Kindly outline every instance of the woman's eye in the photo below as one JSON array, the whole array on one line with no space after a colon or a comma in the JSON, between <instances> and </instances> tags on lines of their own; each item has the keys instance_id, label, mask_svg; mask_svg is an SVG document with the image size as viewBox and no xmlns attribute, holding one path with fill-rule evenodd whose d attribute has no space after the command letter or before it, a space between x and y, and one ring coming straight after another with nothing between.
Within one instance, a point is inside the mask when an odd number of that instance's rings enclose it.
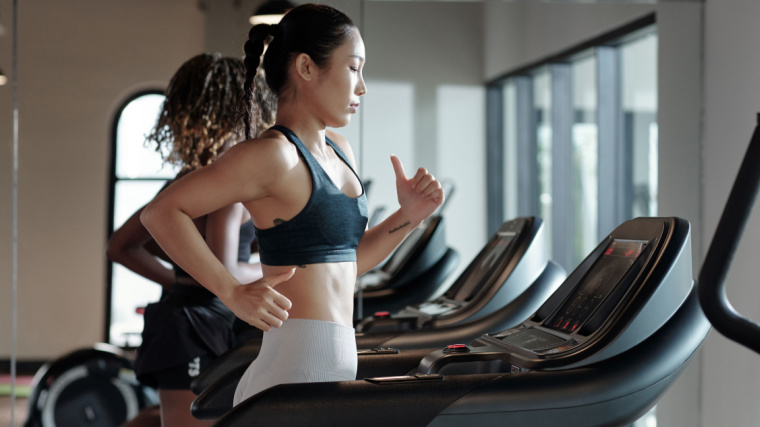
<instances>
[{"instance_id":1,"label":"woman's eye","mask_svg":"<svg viewBox=\"0 0 760 427\"><path fill-rule=\"evenodd\" d=\"M348 67L354 72L358 72L358 67Z\"/></svg>"}]
</instances>

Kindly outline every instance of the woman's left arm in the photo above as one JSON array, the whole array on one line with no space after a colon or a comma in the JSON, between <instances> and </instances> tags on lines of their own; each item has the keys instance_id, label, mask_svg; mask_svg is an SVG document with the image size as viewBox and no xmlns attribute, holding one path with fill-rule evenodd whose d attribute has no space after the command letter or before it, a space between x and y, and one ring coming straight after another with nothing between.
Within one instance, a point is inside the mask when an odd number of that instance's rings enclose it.
<instances>
[{"instance_id":1,"label":"woman's left arm","mask_svg":"<svg viewBox=\"0 0 760 427\"><path fill-rule=\"evenodd\" d=\"M445 194L439 182L425 168L419 168L412 179L407 179L401 161L393 154L391 158L396 178L397 195L400 208L381 223L365 232L357 248L357 277L375 267L389 256L394 249L425 219L433 213L445 201Z\"/></svg>"}]
</instances>

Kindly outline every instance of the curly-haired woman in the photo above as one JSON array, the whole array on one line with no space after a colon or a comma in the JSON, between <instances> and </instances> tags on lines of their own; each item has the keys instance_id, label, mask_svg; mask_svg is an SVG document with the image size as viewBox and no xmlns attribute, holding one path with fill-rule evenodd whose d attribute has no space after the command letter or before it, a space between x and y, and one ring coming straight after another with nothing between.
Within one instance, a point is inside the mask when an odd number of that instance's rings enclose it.
<instances>
[{"instance_id":1,"label":"curly-haired woman","mask_svg":"<svg viewBox=\"0 0 760 427\"><path fill-rule=\"evenodd\" d=\"M141 208L131 216L110 238L107 253L110 259L161 285L164 292L161 301L149 305L145 311L143 341L137 352L135 370L141 382L159 389L160 413L163 426L208 425L192 418L189 408L195 396L190 389L191 381L209 361L230 349L234 344L233 323L236 317L219 299L174 263L170 269L159 261L150 245L152 238L140 221ZM171 79L158 120L147 140L153 141L166 162L181 167L177 178L187 175L212 163L226 150L241 140L242 124L240 103L244 98L245 67L239 59L222 57L218 54L200 54L185 62ZM246 283L261 279L261 265L248 263L255 231L248 212L241 203L232 203L193 219L193 227L204 240L215 257L236 279ZM254 120L261 127L273 123L275 99L271 92L261 90L255 100L258 107ZM150 423L150 414L143 413L133 424L146 425Z\"/></svg>"}]
</instances>

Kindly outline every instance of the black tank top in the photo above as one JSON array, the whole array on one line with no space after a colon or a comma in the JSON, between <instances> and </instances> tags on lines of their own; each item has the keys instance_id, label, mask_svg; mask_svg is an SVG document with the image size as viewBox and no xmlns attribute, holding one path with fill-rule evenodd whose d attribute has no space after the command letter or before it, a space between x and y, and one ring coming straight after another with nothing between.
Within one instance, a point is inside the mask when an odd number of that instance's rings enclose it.
<instances>
[{"instance_id":1,"label":"black tank top","mask_svg":"<svg viewBox=\"0 0 760 427\"><path fill-rule=\"evenodd\" d=\"M312 193L304 209L291 219L268 229L255 229L261 262L266 265L281 266L299 265L334 262L349 262L356 261L356 248L365 231L368 215L366 192L362 185L362 194L355 199L346 195L336 186L311 153L294 133L289 129L278 125L271 128L282 132L296 147L309 168L312 182ZM343 152L327 137L327 143L359 179Z\"/></svg>"}]
</instances>

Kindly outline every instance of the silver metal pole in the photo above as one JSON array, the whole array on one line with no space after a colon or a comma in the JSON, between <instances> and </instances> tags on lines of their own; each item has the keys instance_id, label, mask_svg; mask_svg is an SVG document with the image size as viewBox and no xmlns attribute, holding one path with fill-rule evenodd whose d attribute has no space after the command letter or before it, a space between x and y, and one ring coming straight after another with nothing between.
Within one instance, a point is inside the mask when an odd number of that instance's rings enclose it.
<instances>
[{"instance_id":1,"label":"silver metal pole","mask_svg":"<svg viewBox=\"0 0 760 427\"><path fill-rule=\"evenodd\" d=\"M18 187L19 145L18 92L18 0L13 0L12 17L12 69L11 73L13 122L12 151L13 162L12 173L12 235L11 300L11 358L10 362L11 378L11 395L10 404L11 426L15 426L16 363L17 343L17 316L18 274Z\"/></svg>"}]
</instances>

